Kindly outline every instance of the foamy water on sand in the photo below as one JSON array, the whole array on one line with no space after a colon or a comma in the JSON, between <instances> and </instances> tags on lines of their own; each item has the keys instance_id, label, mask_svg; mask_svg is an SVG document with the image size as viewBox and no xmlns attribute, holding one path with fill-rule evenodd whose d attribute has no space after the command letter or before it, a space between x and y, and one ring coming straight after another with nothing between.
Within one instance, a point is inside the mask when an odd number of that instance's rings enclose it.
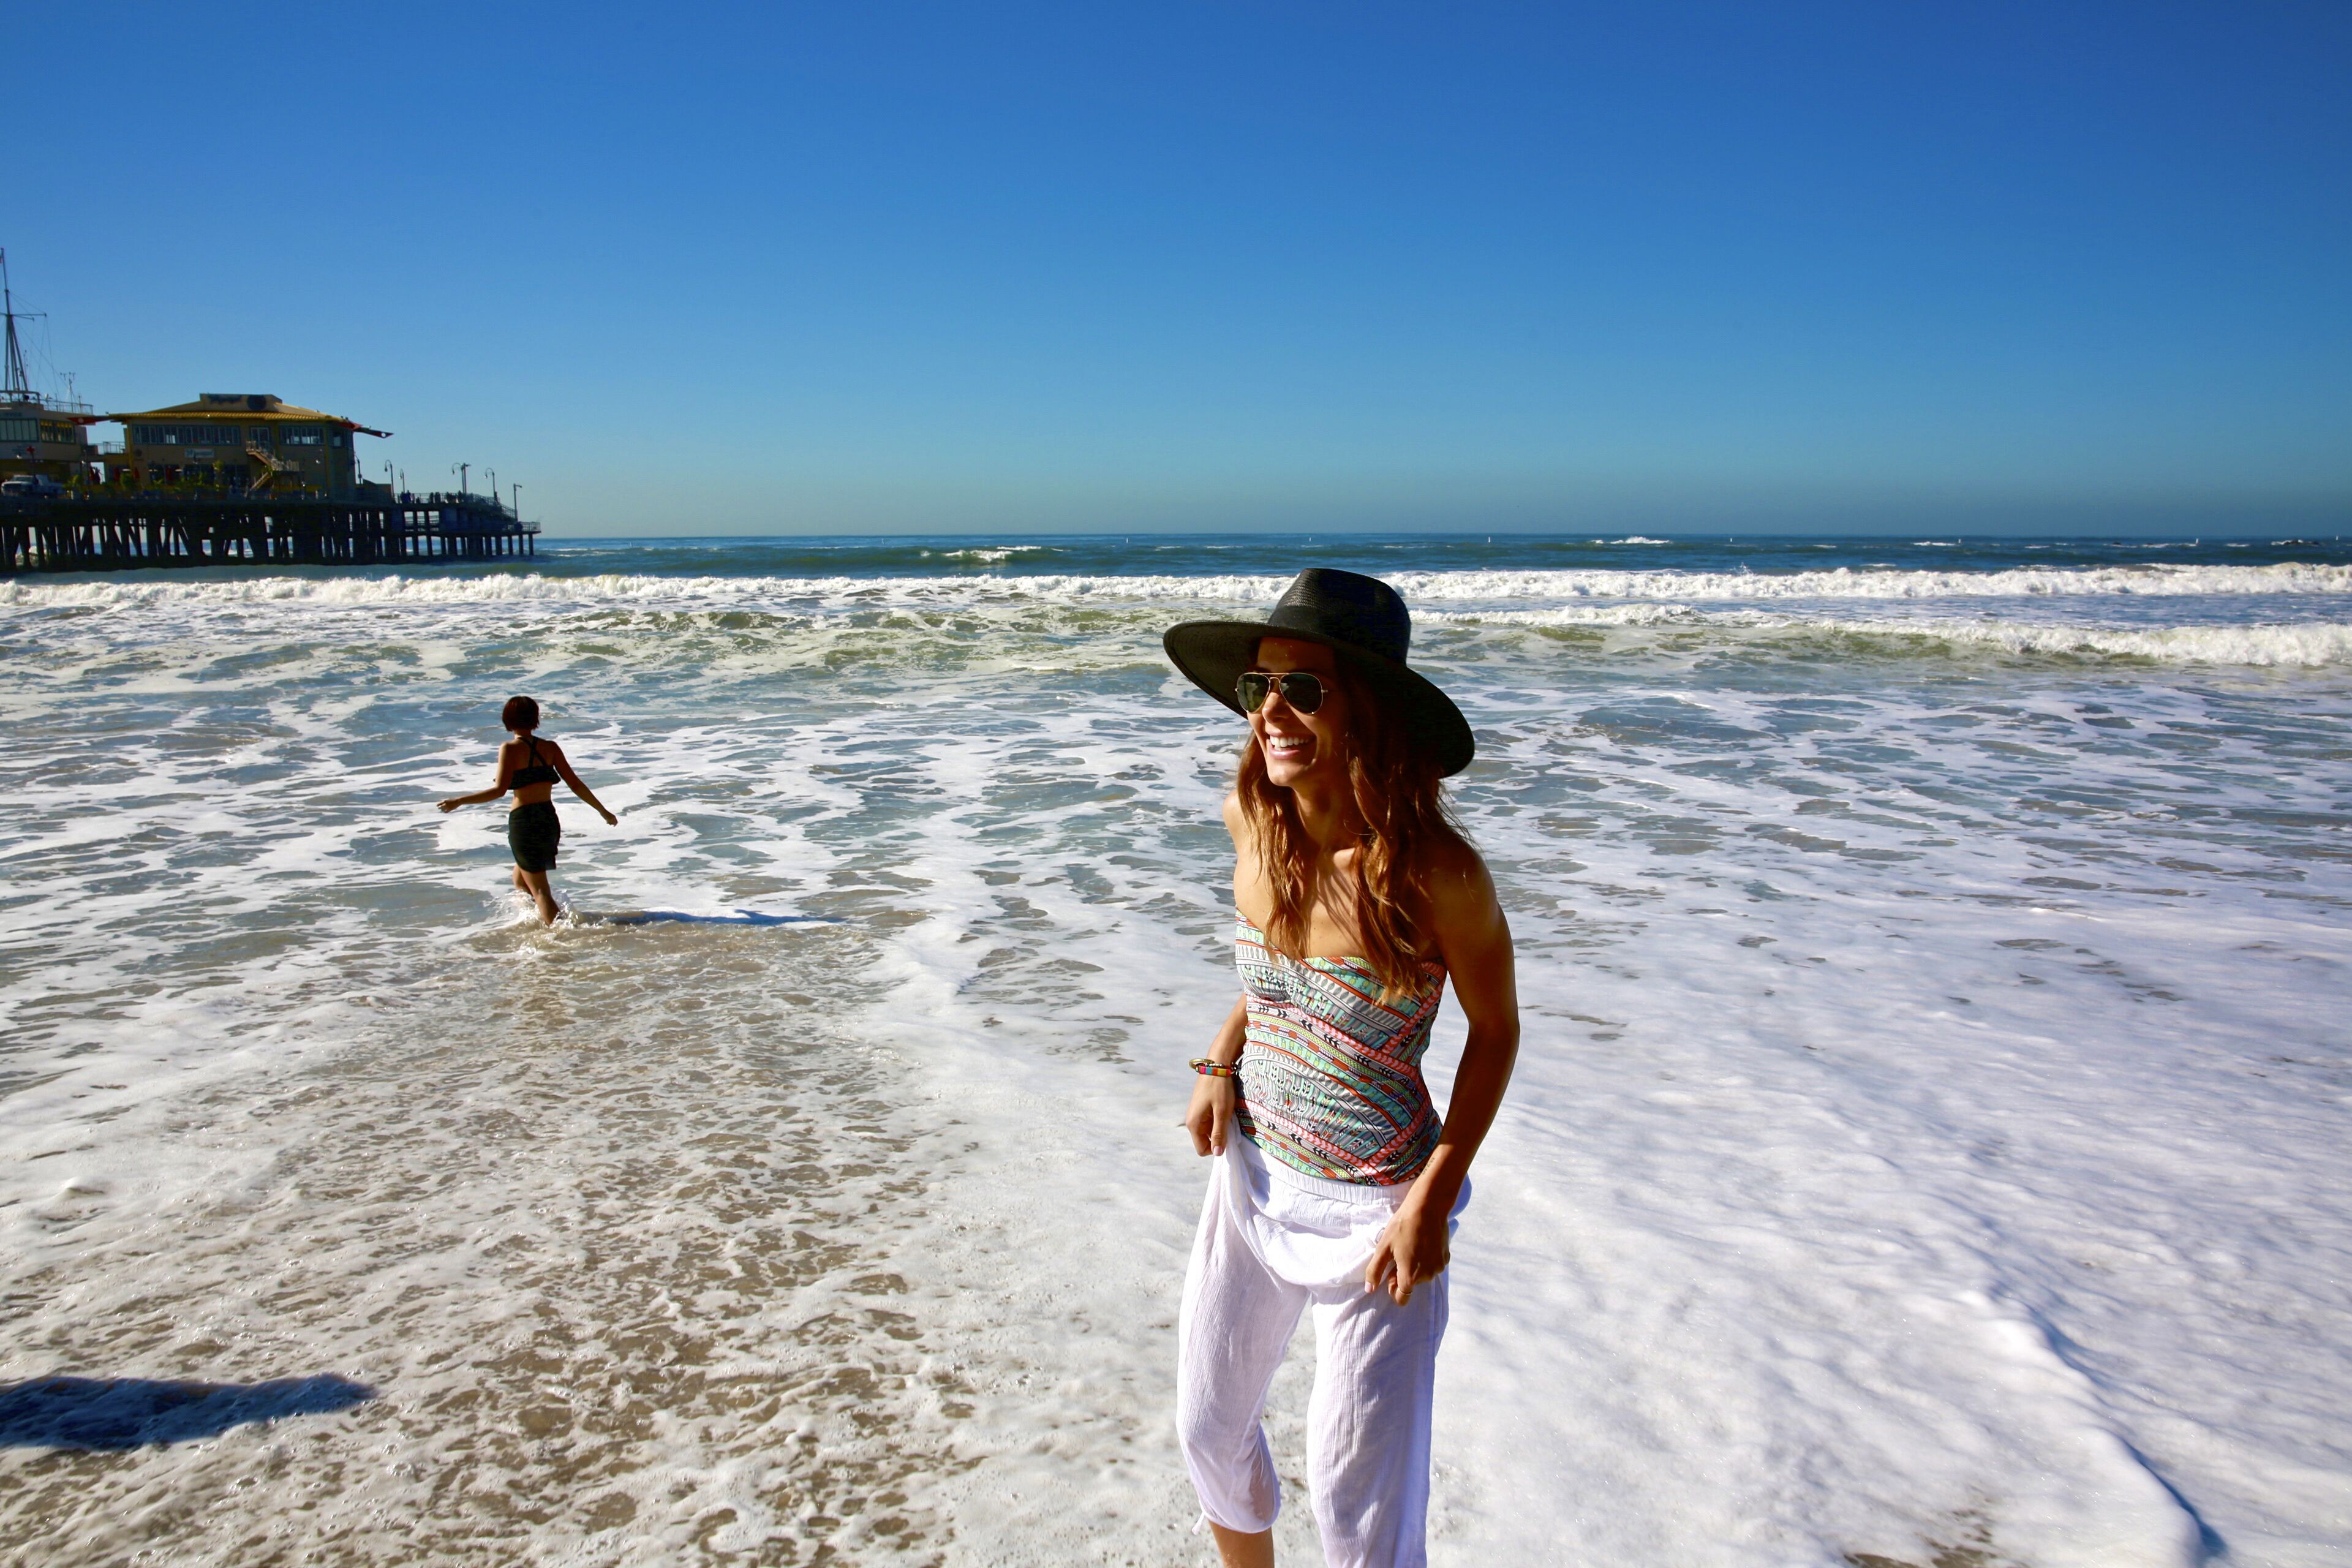
<instances>
[{"instance_id":1,"label":"foamy water on sand","mask_svg":"<svg viewBox=\"0 0 2352 1568\"><path fill-rule=\"evenodd\" d=\"M0 1384L62 1375L123 1384L0 1393L0 1551L23 1563L1205 1562L1169 1427L1174 1300L1202 1177L1178 1128L1189 1058L1232 999L1218 797L1239 726L1166 668L1156 637L1175 618L1265 607L1296 556L1383 569L1417 605L1417 656L1472 714L1482 752L1458 794L1519 936L1528 1030L1518 1080L1476 1172L1442 1371L1432 1557L1442 1563L2164 1564L2335 1563L2352 1551L2352 1300L2345 813L2352 778L2352 565L2334 546L2119 559L1701 558L1627 541L1589 563L1550 545L1453 556L1104 546L588 546L536 574L0 584L9 899L0 910L0 1270L8 1316ZM584 914L662 910L707 919L536 929L508 892L499 811L431 809L488 772L499 700L529 689L623 827L570 809L558 888ZM252 1388L239 1416L141 1447L191 1384ZM1304 1353L1278 1382L1268 1420L1286 1478L1303 1476ZM1316 1561L1297 1494L1278 1531L1288 1561Z\"/></svg>"}]
</instances>

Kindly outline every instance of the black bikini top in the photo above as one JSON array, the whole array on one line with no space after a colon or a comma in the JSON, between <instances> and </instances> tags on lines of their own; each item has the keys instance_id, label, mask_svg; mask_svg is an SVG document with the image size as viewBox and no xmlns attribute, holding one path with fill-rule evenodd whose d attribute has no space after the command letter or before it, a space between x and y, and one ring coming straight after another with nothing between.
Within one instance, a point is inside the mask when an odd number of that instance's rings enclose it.
<instances>
[{"instance_id":1,"label":"black bikini top","mask_svg":"<svg viewBox=\"0 0 2352 1568\"><path fill-rule=\"evenodd\" d=\"M517 769L509 778L509 788L514 789L535 784L552 784L559 781L560 775L556 768L539 760L538 742L532 738L529 740L530 765Z\"/></svg>"}]
</instances>

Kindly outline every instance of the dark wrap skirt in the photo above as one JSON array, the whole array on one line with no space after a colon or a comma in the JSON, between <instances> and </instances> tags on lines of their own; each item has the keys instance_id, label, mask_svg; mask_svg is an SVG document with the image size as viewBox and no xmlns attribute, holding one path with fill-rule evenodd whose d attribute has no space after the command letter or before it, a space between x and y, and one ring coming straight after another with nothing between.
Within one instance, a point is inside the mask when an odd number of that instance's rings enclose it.
<instances>
[{"instance_id":1,"label":"dark wrap skirt","mask_svg":"<svg viewBox=\"0 0 2352 1568\"><path fill-rule=\"evenodd\" d=\"M561 837L560 820L551 801L518 805L509 812L508 830L509 842L517 866L526 872L545 872L552 869L556 862Z\"/></svg>"}]
</instances>

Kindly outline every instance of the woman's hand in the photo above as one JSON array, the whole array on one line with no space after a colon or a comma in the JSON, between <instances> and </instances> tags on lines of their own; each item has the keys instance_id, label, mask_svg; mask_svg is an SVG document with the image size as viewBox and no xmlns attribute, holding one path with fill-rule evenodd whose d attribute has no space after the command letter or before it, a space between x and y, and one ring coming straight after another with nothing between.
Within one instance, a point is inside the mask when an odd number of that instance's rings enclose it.
<instances>
[{"instance_id":1,"label":"woman's hand","mask_svg":"<svg viewBox=\"0 0 2352 1568\"><path fill-rule=\"evenodd\" d=\"M1223 1154L1238 1100L1237 1079L1223 1075L1200 1075L1184 1121L1199 1155ZM1244 1050L1247 1021L1246 998L1236 998L1205 1053L1210 1061L1237 1063Z\"/></svg>"},{"instance_id":2,"label":"woman's hand","mask_svg":"<svg viewBox=\"0 0 2352 1568\"><path fill-rule=\"evenodd\" d=\"M608 825L612 826L617 826L618 821L617 816L612 812L599 807L600 812Z\"/></svg>"},{"instance_id":3,"label":"woman's hand","mask_svg":"<svg viewBox=\"0 0 2352 1568\"><path fill-rule=\"evenodd\" d=\"M1236 1103L1234 1079L1220 1076L1199 1075L1183 1124L1191 1135L1198 1156L1223 1153Z\"/></svg>"},{"instance_id":4,"label":"woman's hand","mask_svg":"<svg viewBox=\"0 0 2352 1568\"><path fill-rule=\"evenodd\" d=\"M438 809L445 814L453 811L465 803L461 798L453 797L438 802Z\"/></svg>"},{"instance_id":5,"label":"woman's hand","mask_svg":"<svg viewBox=\"0 0 2352 1568\"><path fill-rule=\"evenodd\" d=\"M1368 1293L1385 1285L1396 1305L1405 1305L1416 1287L1436 1278L1450 1263L1450 1228L1446 1213L1423 1202L1418 1186L1391 1217L1365 1271L1365 1287Z\"/></svg>"}]
</instances>

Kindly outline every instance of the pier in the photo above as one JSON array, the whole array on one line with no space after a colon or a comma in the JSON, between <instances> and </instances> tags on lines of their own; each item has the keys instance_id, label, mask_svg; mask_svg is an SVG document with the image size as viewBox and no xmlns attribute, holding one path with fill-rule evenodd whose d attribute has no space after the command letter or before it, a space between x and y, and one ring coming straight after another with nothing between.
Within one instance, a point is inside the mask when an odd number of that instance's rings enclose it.
<instances>
[{"instance_id":1,"label":"pier","mask_svg":"<svg viewBox=\"0 0 2352 1568\"><path fill-rule=\"evenodd\" d=\"M204 393L194 400L137 412L100 414L85 403L34 391L22 349L5 251L0 249L0 319L5 319L5 356L0 356L0 574L222 566L357 566L471 563L534 556L540 526L526 522L499 494L494 471L489 496L472 494L467 462L450 466L460 480L457 493L414 494L387 462L383 483L368 482L355 437L387 438L391 433L265 393ZM89 427L105 422L122 426L122 442L103 447L90 441Z\"/></svg>"},{"instance_id":2,"label":"pier","mask_svg":"<svg viewBox=\"0 0 2352 1568\"><path fill-rule=\"evenodd\" d=\"M278 564L346 566L467 563L533 557L540 529L489 496L459 494L348 500L275 498L175 499L130 496L0 497L0 574Z\"/></svg>"}]
</instances>

